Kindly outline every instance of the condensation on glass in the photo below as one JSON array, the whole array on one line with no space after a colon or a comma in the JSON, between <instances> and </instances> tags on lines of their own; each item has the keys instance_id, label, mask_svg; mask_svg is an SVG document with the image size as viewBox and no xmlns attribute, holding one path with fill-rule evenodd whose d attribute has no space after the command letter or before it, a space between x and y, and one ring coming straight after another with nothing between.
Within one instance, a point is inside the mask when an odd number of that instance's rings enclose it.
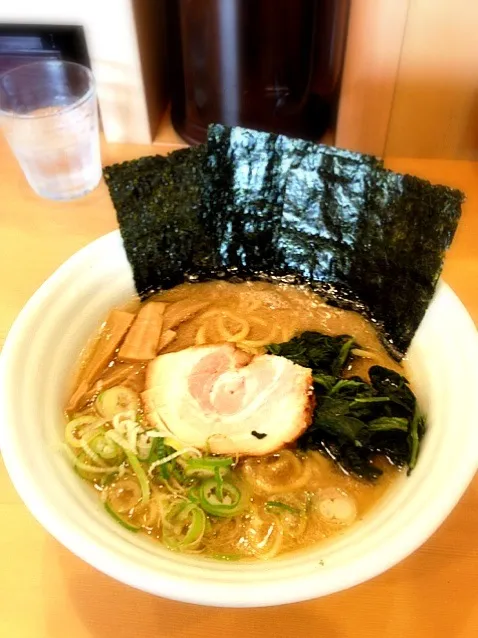
<instances>
[{"instance_id":1,"label":"condensation on glass","mask_svg":"<svg viewBox=\"0 0 478 638\"><path fill-rule=\"evenodd\" d=\"M10 146L20 164L30 185L38 195L49 199L66 200L81 196L96 188L101 178L101 161L98 128L98 110L93 76L89 69L80 64L51 60L19 66L0 77L0 121Z\"/></svg>"}]
</instances>

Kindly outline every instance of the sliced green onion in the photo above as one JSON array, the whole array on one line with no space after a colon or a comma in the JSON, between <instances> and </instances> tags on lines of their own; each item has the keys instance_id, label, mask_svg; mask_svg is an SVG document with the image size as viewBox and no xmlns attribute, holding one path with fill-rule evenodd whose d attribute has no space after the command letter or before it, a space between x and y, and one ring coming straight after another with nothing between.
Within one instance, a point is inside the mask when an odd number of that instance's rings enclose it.
<instances>
[{"instance_id":1,"label":"sliced green onion","mask_svg":"<svg viewBox=\"0 0 478 638\"><path fill-rule=\"evenodd\" d=\"M277 508L288 512L293 514L297 514L299 515L303 512L297 508L295 508L285 503L284 503L277 501L267 501L265 504L265 508L268 510Z\"/></svg>"},{"instance_id":2,"label":"sliced green onion","mask_svg":"<svg viewBox=\"0 0 478 638\"><path fill-rule=\"evenodd\" d=\"M82 444L83 436L87 433L103 425L104 420L92 415L82 415L73 419L66 424L65 431L65 440L68 445L73 448L81 448Z\"/></svg>"},{"instance_id":3,"label":"sliced green onion","mask_svg":"<svg viewBox=\"0 0 478 638\"><path fill-rule=\"evenodd\" d=\"M212 524L209 516L206 516L205 534L209 533L212 529Z\"/></svg>"},{"instance_id":4,"label":"sliced green onion","mask_svg":"<svg viewBox=\"0 0 478 638\"><path fill-rule=\"evenodd\" d=\"M161 477L166 480L168 480L170 478L170 474L169 467L167 462L164 463L159 465Z\"/></svg>"},{"instance_id":5,"label":"sliced green onion","mask_svg":"<svg viewBox=\"0 0 478 638\"><path fill-rule=\"evenodd\" d=\"M191 447L187 447L180 450L175 450L171 453L161 457L151 463L148 471L151 476L154 471L158 466L162 468L164 466L182 455L192 453L196 454L200 454L199 450L195 448ZM157 449L156 454L162 454L162 450ZM165 445L164 447L164 452L168 449ZM169 471L168 474L169 477ZM164 472L163 475L164 478Z\"/></svg>"},{"instance_id":6,"label":"sliced green onion","mask_svg":"<svg viewBox=\"0 0 478 638\"><path fill-rule=\"evenodd\" d=\"M125 448L125 452L129 465L136 475L141 488L142 496L141 504L145 505L148 503L150 496L150 487L148 478L141 464L135 455L129 450Z\"/></svg>"},{"instance_id":7,"label":"sliced green onion","mask_svg":"<svg viewBox=\"0 0 478 638\"><path fill-rule=\"evenodd\" d=\"M96 466L101 467L105 467L105 463L103 461L90 447L85 438L82 438L81 445L83 451L86 455Z\"/></svg>"},{"instance_id":8,"label":"sliced green onion","mask_svg":"<svg viewBox=\"0 0 478 638\"><path fill-rule=\"evenodd\" d=\"M179 503L173 503L166 514L165 519L165 524L163 528L163 541L170 549L183 550L191 549L199 544L203 537L206 526L206 516L203 510L194 504L183 501Z\"/></svg>"},{"instance_id":9,"label":"sliced green onion","mask_svg":"<svg viewBox=\"0 0 478 638\"><path fill-rule=\"evenodd\" d=\"M211 456L207 457L188 459L187 463L189 467L200 469L213 469L216 467L229 467L234 464L234 459L230 457L219 457Z\"/></svg>"},{"instance_id":10,"label":"sliced green onion","mask_svg":"<svg viewBox=\"0 0 478 638\"><path fill-rule=\"evenodd\" d=\"M195 544L201 540L205 530L206 520L206 516L204 512L201 508L197 507L191 512L192 516L191 523L187 532L182 542L184 546Z\"/></svg>"},{"instance_id":11,"label":"sliced green onion","mask_svg":"<svg viewBox=\"0 0 478 638\"><path fill-rule=\"evenodd\" d=\"M107 512L111 515L114 520L120 524L126 529L133 532L138 532L141 528L130 523L124 519L117 513L112 509L107 501L104 505Z\"/></svg>"},{"instance_id":12,"label":"sliced green onion","mask_svg":"<svg viewBox=\"0 0 478 638\"><path fill-rule=\"evenodd\" d=\"M77 474L82 478L91 482L102 477L104 475L119 472L120 466L100 467L93 465L91 459L82 451L76 456L66 444L64 448L67 455L71 461Z\"/></svg>"},{"instance_id":13,"label":"sliced green onion","mask_svg":"<svg viewBox=\"0 0 478 638\"><path fill-rule=\"evenodd\" d=\"M106 435L104 428L101 428L99 432L92 437L88 442L90 449L102 459L108 461L117 460L124 457L124 453L123 448L116 443L111 437Z\"/></svg>"},{"instance_id":14,"label":"sliced green onion","mask_svg":"<svg viewBox=\"0 0 478 638\"><path fill-rule=\"evenodd\" d=\"M187 460L184 470L184 475L188 477L209 478L217 475L216 469L220 469L222 475L226 474L230 467L233 465L234 461L231 457L203 457L201 458L192 458Z\"/></svg>"},{"instance_id":15,"label":"sliced green onion","mask_svg":"<svg viewBox=\"0 0 478 638\"><path fill-rule=\"evenodd\" d=\"M243 556L239 554L235 554L231 553L232 554L224 553L214 553L216 554L211 554L210 557L216 560L227 561L235 561L239 560L243 558Z\"/></svg>"},{"instance_id":16,"label":"sliced green onion","mask_svg":"<svg viewBox=\"0 0 478 638\"><path fill-rule=\"evenodd\" d=\"M129 513L140 504L142 496L140 485L135 475L127 475L119 478L111 487L104 491L104 502L108 502L111 508L116 512L122 515Z\"/></svg>"},{"instance_id":17,"label":"sliced green onion","mask_svg":"<svg viewBox=\"0 0 478 638\"><path fill-rule=\"evenodd\" d=\"M113 473L117 472L119 468L100 468L92 466L87 463L78 461L74 466L74 469L79 476L84 479L92 482L101 477L109 473Z\"/></svg>"},{"instance_id":18,"label":"sliced green onion","mask_svg":"<svg viewBox=\"0 0 478 638\"><path fill-rule=\"evenodd\" d=\"M184 469L184 473L185 477L189 478L202 479L211 478L215 476L214 469L198 469L190 468L186 466ZM227 469L222 469L223 473L227 473Z\"/></svg>"},{"instance_id":19,"label":"sliced green onion","mask_svg":"<svg viewBox=\"0 0 478 638\"><path fill-rule=\"evenodd\" d=\"M149 455L147 461L149 463L151 463L166 455L163 453L164 449L164 438L153 438L153 440Z\"/></svg>"},{"instance_id":20,"label":"sliced green onion","mask_svg":"<svg viewBox=\"0 0 478 638\"><path fill-rule=\"evenodd\" d=\"M193 485L188 491L188 498L191 502L195 503L199 503L200 498L199 495L199 486L197 485Z\"/></svg>"},{"instance_id":21,"label":"sliced green onion","mask_svg":"<svg viewBox=\"0 0 478 638\"><path fill-rule=\"evenodd\" d=\"M223 495L223 487L224 481L222 476L221 469L220 467L216 466L214 472L217 488L217 494L219 501L223 501L224 496Z\"/></svg>"},{"instance_id":22,"label":"sliced green onion","mask_svg":"<svg viewBox=\"0 0 478 638\"><path fill-rule=\"evenodd\" d=\"M174 459L171 463L171 472L173 477L180 483L184 482L185 477L180 467Z\"/></svg>"},{"instance_id":23,"label":"sliced green onion","mask_svg":"<svg viewBox=\"0 0 478 638\"><path fill-rule=\"evenodd\" d=\"M221 490L222 498L219 498L217 482L213 477L202 482L199 489L200 506L207 512L213 515L223 517L230 517L235 516L243 511L246 506L246 500L237 486L229 481L225 480L223 481Z\"/></svg>"},{"instance_id":24,"label":"sliced green onion","mask_svg":"<svg viewBox=\"0 0 478 638\"><path fill-rule=\"evenodd\" d=\"M119 414L130 411L136 412L139 406L139 395L128 387L120 386L116 386L105 390L99 394L95 402L95 407L100 414L108 420Z\"/></svg>"}]
</instances>

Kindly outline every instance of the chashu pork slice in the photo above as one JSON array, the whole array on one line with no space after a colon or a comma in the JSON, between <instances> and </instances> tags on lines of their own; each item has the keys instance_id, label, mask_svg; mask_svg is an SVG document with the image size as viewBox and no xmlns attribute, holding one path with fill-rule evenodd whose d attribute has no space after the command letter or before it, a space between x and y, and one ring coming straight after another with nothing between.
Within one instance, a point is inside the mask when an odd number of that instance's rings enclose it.
<instances>
[{"instance_id":1,"label":"chashu pork slice","mask_svg":"<svg viewBox=\"0 0 478 638\"><path fill-rule=\"evenodd\" d=\"M273 452L296 439L310 424L312 413L311 398L312 376L311 370L297 365L282 357L268 354L252 357L230 344L193 347L178 352L161 355L148 364L146 380L146 389L142 394L145 415L152 425L161 429L167 428L174 436L186 444L202 449L208 448L214 453L226 454L261 455Z\"/></svg>"}]
</instances>

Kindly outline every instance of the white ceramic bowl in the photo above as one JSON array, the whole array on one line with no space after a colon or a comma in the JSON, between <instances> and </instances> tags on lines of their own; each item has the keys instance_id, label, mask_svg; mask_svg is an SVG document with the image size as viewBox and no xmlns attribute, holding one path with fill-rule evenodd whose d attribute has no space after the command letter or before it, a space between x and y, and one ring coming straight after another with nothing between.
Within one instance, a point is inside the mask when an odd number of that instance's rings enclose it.
<instances>
[{"instance_id":1,"label":"white ceramic bowl","mask_svg":"<svg viewBox=\"0 0 478 638\"><path fill-rule=\"evenodd\" d=\"M265 606L299 601L321 596L364 582L396 564L425 541L452 510L472 478L478 463L478 431L476 417L478 410L478 343L474 325L456 296L442 283L409 351L409 364L423 408L428 412L429 427L416 468L411 477L399 479L372 513L340 538L324 545L276 560L251 564L225 563L172 553L142 536L129 533L107 516L92 489L78 478L59 449L63 428L62 408L66 398L67 381L82 346L110 308L125 301L134 291L132 277L118 232L113 232L85 247L58 269L27 303L11 330L0 358L0 442L8 472L22 499L35 517L57 539L79 557L117 580L154 594L187 602L220 606Z\"/></svg>"}]
</instances>

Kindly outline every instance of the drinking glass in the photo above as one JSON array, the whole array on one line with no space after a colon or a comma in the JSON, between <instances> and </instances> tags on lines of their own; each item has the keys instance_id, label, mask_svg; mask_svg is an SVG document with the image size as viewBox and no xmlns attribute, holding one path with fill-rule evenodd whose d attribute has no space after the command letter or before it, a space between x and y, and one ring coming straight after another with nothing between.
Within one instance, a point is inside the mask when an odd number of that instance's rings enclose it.
<instances>
[{"instance_id":1,"label":"drinking glass","mask_svg":"<svg viewBox=\"0 0 478 638\"><path fill-rule=\"evenodd\" d=\"M0 77L0 121L9 144L21 166L30 185L37 194L48 199L65 200L79 197L95 189L101 178L101 161L99 141L97 101L93 76L89 69L76 63L49 60L28 64L14 68Z\"/></svg>"}]
</instances>

